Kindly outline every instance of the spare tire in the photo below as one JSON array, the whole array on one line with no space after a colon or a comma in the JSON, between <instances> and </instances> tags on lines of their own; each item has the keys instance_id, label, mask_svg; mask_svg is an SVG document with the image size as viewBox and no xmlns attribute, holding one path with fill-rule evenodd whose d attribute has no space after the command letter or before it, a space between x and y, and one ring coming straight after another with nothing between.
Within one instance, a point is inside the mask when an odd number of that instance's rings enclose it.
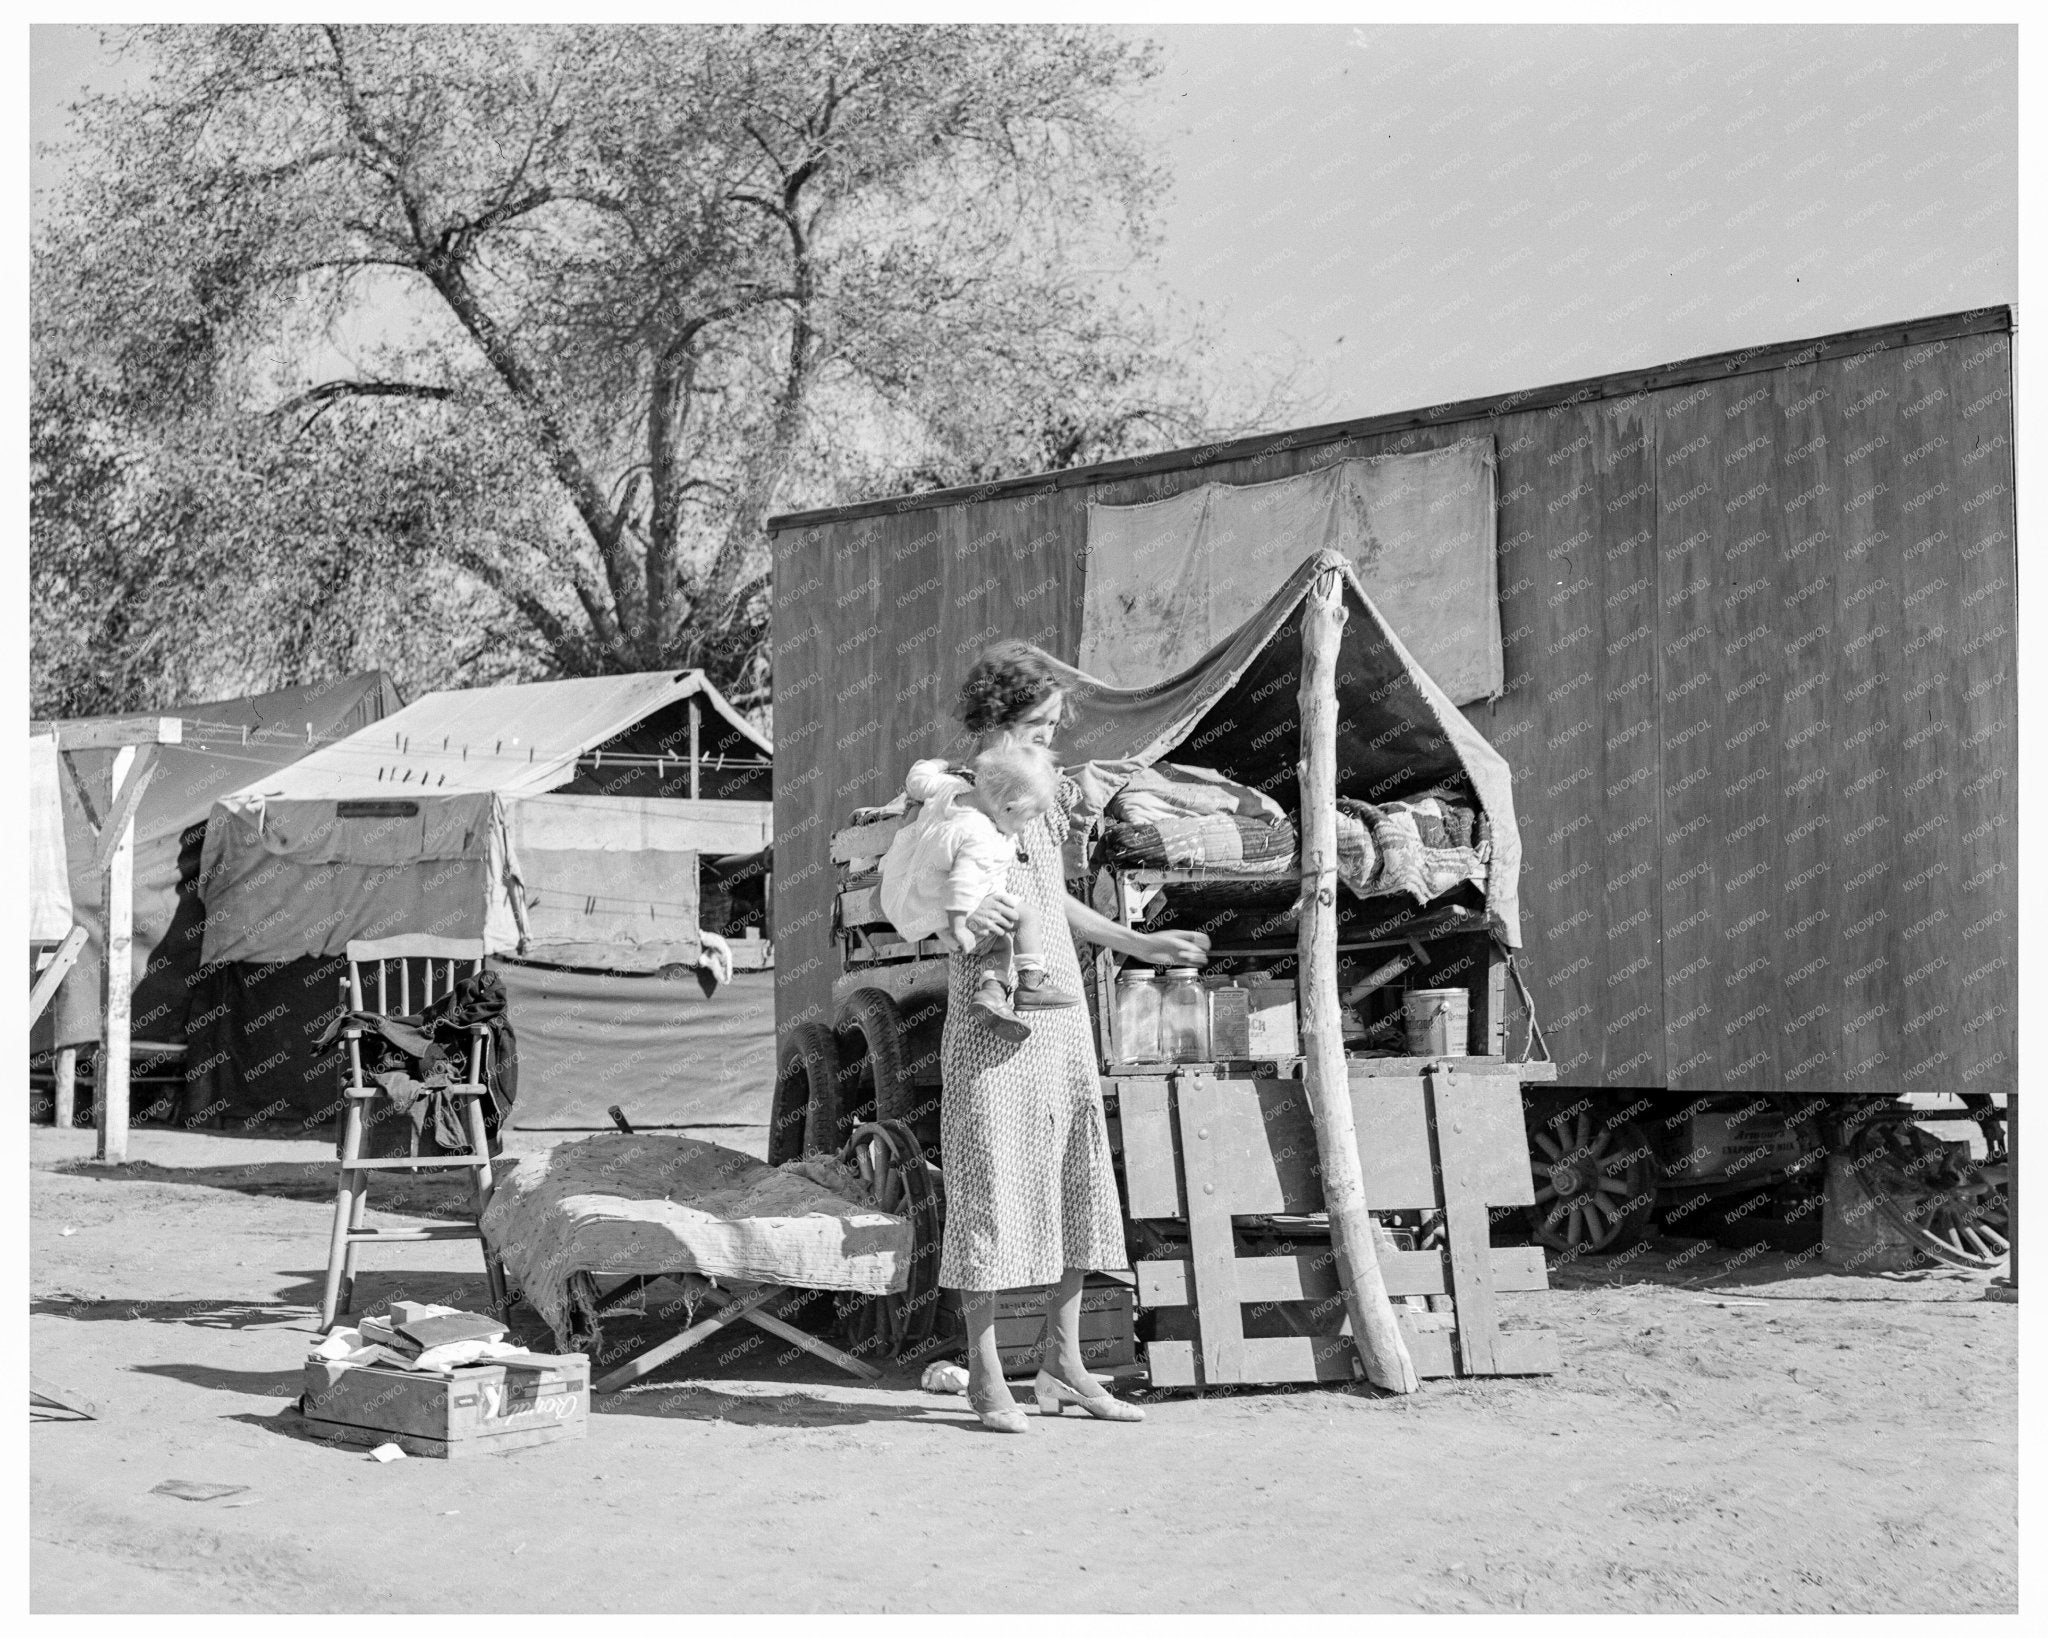
<instances>
[{"instance_id":1,"label":"spare tire","mask_svg":"<svg viewBox=\"0 0 2048 1638\"><path fill-rule=\"evenodd\" d=\"M808 1153L838 1151L841 1077L836 1042L831 1030L814 1022L797 1025L785 1038L779 1055L769 1138L769 1163L778 1165Z\"/></svg>"},{"instance_id":2,"label":"spare tire","mask_svg":"<svg viewBox=\"0 0 2048 1638\"><path fill-rule=\"evenodd\" d=\"M873 1095L872 1121L880 1122L906 1119L913 1110L915 1095L907 1069L904 1030L899 1009L887 992L866 987L850 994L838 1011L835 1023L844 1086L854 1108L866 1102L861 1081L871 1079Z\"/></svg>"}]
</instances>

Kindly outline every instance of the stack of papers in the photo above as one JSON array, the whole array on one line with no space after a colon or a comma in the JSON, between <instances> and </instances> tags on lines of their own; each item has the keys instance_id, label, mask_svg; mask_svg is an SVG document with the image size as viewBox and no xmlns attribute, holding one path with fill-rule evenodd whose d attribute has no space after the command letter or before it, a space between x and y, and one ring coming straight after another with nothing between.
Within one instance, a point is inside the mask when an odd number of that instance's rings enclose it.
<instances>
[{"instance_id":1,"label":"stack of papers","mask_svg":"<svg viewBox=\"0 0 2048 1638\"><path fill-rule=\"evenodd\" d=\"M387 1314L367 1316L356 1326L336 1328L312 1353L315 1359L346 1365L375 1365L445 1375L462 1366L482 1363L525 1364L538 1369L554 1362L547 1356L533 1355L505 1339L507 1326L492 1317L439 1305L401 1301L393 1303Z\"/></svg>"}]
</instances>

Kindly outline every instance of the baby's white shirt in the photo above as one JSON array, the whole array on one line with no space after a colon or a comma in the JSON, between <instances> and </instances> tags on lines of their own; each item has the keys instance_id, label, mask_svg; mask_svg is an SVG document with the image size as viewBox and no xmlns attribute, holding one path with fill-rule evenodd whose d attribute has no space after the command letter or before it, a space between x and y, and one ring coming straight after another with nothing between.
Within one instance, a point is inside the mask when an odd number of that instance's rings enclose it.
<instances>
[{"instance_id":1,"label":"baby's white shirt","mask_svg":"<svg viewBox=\"0 0 2048 1638\"><path fill-rule=\"evenodd\" d=\"M880 904L899 934L905 941L916 942L944 930L949 912L972 912L990 892L1002 888L1018 853L1016 839L1004 835L984 812L957 804L956 798L971 788L968 782L947 772L944 760L930 759L914 763L904 785L907 796L924 804L918 814L894 837L881 865Z\"/></svg>"}]
</instances>

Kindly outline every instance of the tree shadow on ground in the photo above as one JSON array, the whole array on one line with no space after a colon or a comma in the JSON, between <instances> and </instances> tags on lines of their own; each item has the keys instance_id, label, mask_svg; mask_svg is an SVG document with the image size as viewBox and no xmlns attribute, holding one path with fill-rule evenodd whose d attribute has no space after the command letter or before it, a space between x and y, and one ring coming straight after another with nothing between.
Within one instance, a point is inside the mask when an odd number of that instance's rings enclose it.
<instances>
[{"instance_id":1,"label":"tree shadow on ground","mask_svg":"<svg viewBox=\"0 0 2048 1638\"><path fill-rule=\"evenodd\" d=\"M283 1278L290 1281L274 1300L258 1301L236 1298L159 1300L54 1292L31 1300L30 1314L86 1321L145 1321L229 1330L263 1328L317 1330L318 1307L325 1281L325 1270L284 1271ZM491 1298L480 1266L475 1273L366 1267L357 1272L352 1308L336 1322L345 1326L367 1314L383 1313L396 1300L414 1300L474 1311L486 1311ZM522 1306L515 1306L509 1332L514 1340L552 1352L552 1340L543 1321Z\"/></svg>"},{"instance_id":2,"label":"tree shadow on ground","mask_svg":"<svg viewBox=\"0 0 2048 1638\"><path fill-rule=\"evenodd\" d=\"M333 1203L337 1193L337 1170L334 1162L256 1162L210 1166L166 1166L147 1161L131 1161L113 1167L82 1158L55 1162L42 1169L112 1183L149 1183L211 1188L274 1199ZM470 1174L455 1167L415 1173L402 1170L379 1170L370 1188L371 1211L438 1219L473 1220L475 1213ZM498 1156L492 1160L499 1182L517 1161L516 1156Z\"/></svg>"},{"instance_id":3,"label":"tree shadow on ground","mask_svg":"<svg viewBox=\"0 0 2048 1638\"><path fill-rule=\"evenodd\" d=\"M158 1365L137 1365L128 1367L133 1372L167 1379L206 1389L268 1399L295 1399L304 1387L297 1367L264 1371L231 1370L207 1365L171 1363Z\"/></svg>"}]
</instances>

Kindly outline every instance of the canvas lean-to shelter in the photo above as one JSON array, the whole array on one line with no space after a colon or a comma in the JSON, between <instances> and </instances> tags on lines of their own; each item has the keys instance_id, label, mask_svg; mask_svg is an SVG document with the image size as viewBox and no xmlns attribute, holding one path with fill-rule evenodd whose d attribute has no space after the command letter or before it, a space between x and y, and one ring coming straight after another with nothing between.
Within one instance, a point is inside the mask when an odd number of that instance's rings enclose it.
<instances>
[{"instance_id":1,"label":"canvas lean-to shelter","mask_svg":"<svg viewBox=\"0 0 2048 1638\"><path fill-rule=\"evenodd\" d=\"M1290 813L1302 806L1293 732L1301 683L1305 601L1318 576L1334 571L1345 613L1337 664L1337 795L1375 803L1441 784L1468 784L1491 826L1491 857L1484 899L1504 943L1520 946L1519 887L1520 849L1509 765L1460 712L1387 621L1341 551L1325 548L1301 562L1252 616L1181 673L1146 687L1114 688L1074 666L1052 662L1070 689L1069 717L1058 744L1065 763L1130 760L1150 764L1171 754L1262 790Z\"/></svg>"},{"instance_id":2,"label":"canvas lean-to shelter","mask_svg":"<svg viewBox=\"0 0 2048 1638\"><path fill-rule=\"evenodd\" d=\"M1342 614L1329 693L1333 726L1332 801L1380 805L1447 791L1477 817L1475 845L1459 851L1460 869L1413 897L1366 846L1336 860L1346 886L1332 906L1347 943L1335 966L1346 986L1386 959L1367 945L1416 939L1452 942L1413 976L1420 983L1435 969L1484 971L1523 942L1520 890L1521 843L1510 768L1409 650L1340 548L1311 550L1242 624L1177 674L1145 686L1124 689L1040 651L1064 686L1069 704L1055 749L1082 789L1065 875L1108 913L1107 874L1137 864L1119 854L1114 799L1138 767L1191 765L1262 793L1284 818L1288 867L1296 850L1294 826L1307 809L1300 774L1300 722L1306 625L1321 581ZM845 962L830 962L828 1001L795 1025L837 1026L833 1063L817 1052L785 1060L772 1127L771 1158L787 1160L866 1108L905 1103L934 1111L947 976L945 959L900 945L857 858L879 851L892 820L833 837L839 894L830 922L850 942ZM1299 878L1258 869L1242 873L1219 861L1213 869L1182 870L1165 892L1168 924L1204 927L1221 946L1256 938L1290 940ZM859 1041L858 991L883 986L901 1023L902 1050ZM1490 979L1474 992L1474 1039L1491 1040L1506 1026L1506 995ZM821 1095L841 1106L834 1118L811 1117ZM1275 949L1272 959L1291 970L1293 954ZM881 1085L891 1075L920 1090Z\"/></svg>"},{"instance_id":3,"label":"canvas lean-to shelter","mask_svg":"<svg viewBox=\"0 0 2048 1638\"><path fill-rule=\"evenodd\" d=\"M688 981L704 954L701 862L759 856L769 843L772 747L697 670L567 680L431 693L377 725L218 800L208 824L201 875L206 905L205 959L256 987L281 982L319 991L331 1007L348 947L367 942L394 956L490 958L504 977L520 1047L520 1123L598 1125L613 1102L646 1125L685 1113L692 1124L720 1124L743 1099L755 1037L764 1064L771 1059L772 1005L764 975L742 971L713 998ZM274 1035L212 1041L213 1102L320 1112L331 1100L333 1061L314 1062L303 1039Z\"/></svg>"},{"instance_id":4,"label":"canvas lean-to shelter","mask_svg":"<svg viewBox=\"0 0 2048 1638\"><path fill-rule=\"evenodd\" d=\"M157 765L135 816L132 912L135 985L131 1006L132 1052L157 1066L152 1079L174 1081L190 1015L211 1005L201 961L203 911L195 890L206 819L215 801L260 775L281 769L398 710L403 701L389 676L373 670L328 683L171 707L160 714L181 719L182 739L156 749ZM102 928L101 881L93 866L96 845L91 826L105 813L115 750L91 748L60 754L52 734L31 741L32 901L48 923L74 919L88 930L88 944L30 1037L37 1062L59 1048L88 1049L98 1042ZM70 719L54 725L59 731L90 726L101 719Z\"/></svg>"}]
</instances>

